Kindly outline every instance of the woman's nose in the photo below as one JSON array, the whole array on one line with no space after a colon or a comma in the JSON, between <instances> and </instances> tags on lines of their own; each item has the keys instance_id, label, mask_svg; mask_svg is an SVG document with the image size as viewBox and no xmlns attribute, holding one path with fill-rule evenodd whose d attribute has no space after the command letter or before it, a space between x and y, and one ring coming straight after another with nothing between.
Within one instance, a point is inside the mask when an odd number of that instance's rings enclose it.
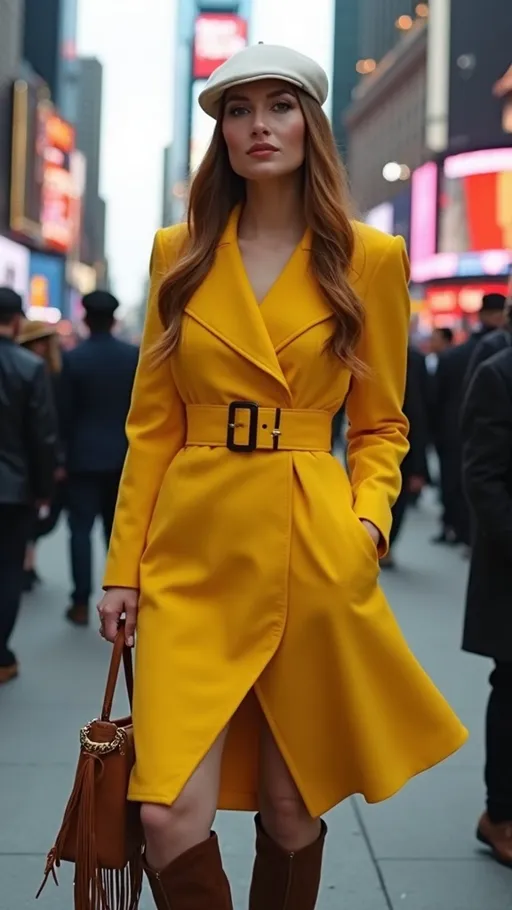
<instances>
[{"instance_id":1,"label":"woman's nose","mask_svg":"<svg viewBox=\"0 0 512 910\"><path fill-rule=\"evenodd\" d=\"M262 119L256 117L253 123L251 132L253 136L263 135L268 136L270 132L267 126Z\"/></svg>"}]
</instances>

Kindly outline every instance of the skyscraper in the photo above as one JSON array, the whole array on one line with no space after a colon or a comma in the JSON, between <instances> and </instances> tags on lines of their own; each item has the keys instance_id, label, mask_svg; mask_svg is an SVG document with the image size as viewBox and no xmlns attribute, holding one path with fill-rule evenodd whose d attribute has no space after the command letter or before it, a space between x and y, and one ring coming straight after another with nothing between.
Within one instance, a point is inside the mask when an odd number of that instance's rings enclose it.
<instances>
[{"instance_id":1,"label":"skyscraper","mask_svg":"<svg viewBox=\"0 0 512 910\"><path fill-rule=\"evenodd\" d=\"M351 103L352 91L359 78L356 68L356 64L359 56L359 13L361 0L337 0L335 7L334 42L334 58L332 88L332 117L334 134L340 151L344 153L347 147L347 136L344 121L344 113Z\"/></svg>"},{"instance_id":2,"label":"skyscraper","mask_svg":"<svg viewBox=\"0 0 512 910\"><path fill-rule=\"evenodd\" d=\"M415 0L358 0L359 14L359 56L364 59L370 59L378 62L395 46L401 35L411 27L416 9L420 4Z\"/></svg>"},{"instance_id":3,"label":"skyscraper","mask_svg":"<svg viewBox=\"0 0 512 910\"><path fill-rule=\"evenodd\" d=\"M76 77L77 115L75 119L77 148L85 154L87 165L86 186L84 202L83 235L82 261L91 265L103 262L105 254L105 203L100 197L100 163L103 69L101 64L96 58L78 58L76 69Z\"/></svg>"}]
</instances>

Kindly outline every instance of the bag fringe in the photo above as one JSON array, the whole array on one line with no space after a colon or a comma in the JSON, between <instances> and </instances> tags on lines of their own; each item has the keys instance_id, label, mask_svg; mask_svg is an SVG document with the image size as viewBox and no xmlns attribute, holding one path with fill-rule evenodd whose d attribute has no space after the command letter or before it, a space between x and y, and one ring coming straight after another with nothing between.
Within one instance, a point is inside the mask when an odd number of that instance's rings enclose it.
<instances>
[{"instance_id":1,"label":"bag fringe","mask_svg":"<svg viewBox=\"0 0 512 910\"><path fill-rule=\"evenodd\" d=\"M141 854L135 855L123 869L99 869L95 833L95 789L96 771L103 772L103 763L99 755L85 754L76 776L75 783L66 808L62 824L54 846L48 855L42 884L35 898L39 898L51 874L56 885L59 885L55 869L61 866L63 847L75 814L77 821L77 834L74 891L74 910L137 910L142 888L143 868Z\"/></svg>"}]
</instances>

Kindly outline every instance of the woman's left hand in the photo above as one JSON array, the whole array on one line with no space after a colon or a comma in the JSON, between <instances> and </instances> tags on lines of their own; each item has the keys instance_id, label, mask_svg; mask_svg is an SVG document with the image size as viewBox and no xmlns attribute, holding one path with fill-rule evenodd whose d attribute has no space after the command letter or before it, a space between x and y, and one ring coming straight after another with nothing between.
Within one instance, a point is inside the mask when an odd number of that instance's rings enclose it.
<instances>
[{"instance_id":1,"label":"woman's left hand","mask_svg":"<svg viewBox=\"0 0 512 910\"><path fill-rule=\"evenodd\" d=\"M366 530L370 536L373 542L378 549L381 539L381 535L379 530L373 523L366 519L360 519L361 523Z\"/></svg>"}]
</instances>

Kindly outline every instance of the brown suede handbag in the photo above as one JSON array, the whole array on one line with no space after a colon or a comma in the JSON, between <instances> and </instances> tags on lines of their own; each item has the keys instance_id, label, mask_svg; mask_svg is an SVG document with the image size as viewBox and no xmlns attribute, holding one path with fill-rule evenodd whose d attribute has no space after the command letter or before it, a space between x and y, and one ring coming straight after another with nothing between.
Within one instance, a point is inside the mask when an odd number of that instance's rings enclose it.
<instances>
[{"instance_id":1,"label":"brown suede handbag","mask_svg":"<svg viewBox=\"0 0 512 910\"><path fill-rule=\"evenodd\" d=\"M80 752L74 786L65 811L62 825L54 846L48 855L43 882L37 896L41 893L51 873L57 885L56 870L63 860L75 863L74 896L74 910L134 910L138 907L142 884L142 861L143 835L138 804L127 801L129 779L135 757L132 717L112 721L111 714L113 699L122 659L131 710L133 694L133 672L131 652L124 644L124 621L120 626L112 653L101 717L92 721L80 730Z\"/></svg>"}]
</instances>

